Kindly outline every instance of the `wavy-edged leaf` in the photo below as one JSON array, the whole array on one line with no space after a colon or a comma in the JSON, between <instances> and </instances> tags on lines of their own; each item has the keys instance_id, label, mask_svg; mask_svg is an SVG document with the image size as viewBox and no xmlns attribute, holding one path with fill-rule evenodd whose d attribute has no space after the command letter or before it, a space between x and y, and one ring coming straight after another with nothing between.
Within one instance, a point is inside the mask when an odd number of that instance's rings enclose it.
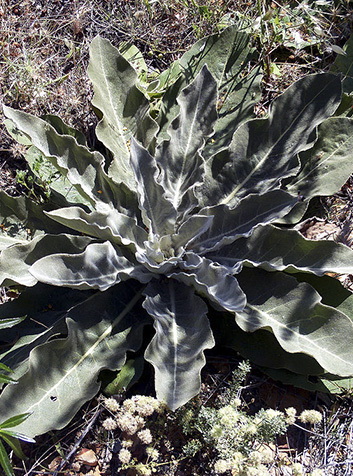
<instances>
[{"instance_id":1,"label":"wavy-edged leaf","mask_svg":"<svg viewBox=\"0 0 353 476\"><path fill-rule=\"evenodd\" d=\"M47 114L40 117L47 122L53 127L54 127L57 132L62 135L68 135L74 137L79 145L87 146L87 141L85 135L80 131L64 123L60 117L51 114Z\"/></svg>"},{"instance_id":2,"label":"wavy-edged leaf","mask_svg":"<svg viewBox=\"0 0 353 476\"><path fill-rule=\"evenodd\" d=\"M149 114L150 105L148 100L136 86L137 80L137 74L135 70L129 63L109 41L98 36L92 42L90 46L90 61L88 69L88 74L93 84L94 90L93 105L101 111L103 116L96 129L97 138L113 153L114 158L108 173L118 182L124 182L130 189L134 190L136 186L129 162L130 155L128 143L132 135L147 148L154 138L158 126Z\"/></svg>"},{"instance_id":3,"label":"wavy-edged leaf","mask_svg":"<svg viewBox=\"0 0 353 476\"><path fill-rule=\"evenodd\" d=\"M240 263L245 261L268 271L307 272L322 276L328 272L340 274L353 274L353 250L344 245L328 240L309 240L305 238L296 230L282 229L268 225L257 227L249 238L241 238L233 243L205 256L228 267L239 266Z\"/></svg>"},{"instance_id":4,"label":"wavy-edged leaf","mask_svg":"<svg viewBox=\"0 0 353 476\"><path fill-rule=\"evenodd\" d=\"M169 140L164 141L156 150L156 160L161 169L161 174L158 180L163 186L166 197L181 214L195 207L198 203L193 192L194 187L201 182L204 171L203 160L200 156L199 152L205 141L213 133L213 126L217 117L216 107L217 99L217 86L216 82L205 65L193 82L182 91L177 99L180 109L179 115L173 121L168 129Z\"/></svg>"},{"instance_id":5,"label":"wavy-edged leaf","mask_svg":"<svg viewBox=\"0 0 353 476\"><path fill-rule=\"evenodd\" d=\"M86 147L79 144L74 137L66 135L61 135L48 123L43 120L29 114L9 108L4 106L4 112L7 117L12 120L16 127L30 138L33 145L38 149L50 160L57 170L61 172L78 191L81 195L93 205L102 202L120 209L126 205L126 190L116 186L104 171L104 157L98 152L92 152Z\"/></svg>"},{"instance_id":6,"label":"wavy-edged leaf","mask_svg":"<svg viewBox=\"0 0 353 476\"><path fill-rule=\"evenodd\" d=\"M187 220L182 222L182 223L176 234L161 237L160 241L162 249L164 243L168 244L169 248L175 250L176 254L178 254L180 250L186 246L195 239L207 231L211 224L213 220L213 215L208 216L206 215L196 214L190 216Z\"/></svg>"},{"instance_id":7,"label":"wavy-edged leaf","mask_svg":"<svg viewBox=\"0 0 353 476\"><path fill-rule=\"evenodd\" d=\"M270 329L284 350L291 353L301 352L313 357L327 372L342 376L353 376L353 320L342 312L321 303L321 297L314 288L306 283L298 283L296 279L283 273L269 273L262 270L245 268L238 276L239 283L247 296L247 304L243 311L236 313L236 322L245 332L253 332L259 329Z\"/></svg>"},{"instance_id":8,"label":"wavy-edged leaf","mask_svg":"<svg viewBox=\"0 0 353 476\"><path fill-rule=\"evenodd\" d=\"M103 211L94 211L90 213L85 212L81 207L67 207L49 212L48 215L54 220L79 232L113 242L119 244L128 245L132 244L136 247L140 249L144 247L143 243L148 239L148 235L146 231L137 225L136 219L119 212L115 209L109 208Z\"/></svg>"},{"instance_id":9,"label":"wavy-edged leaf","mask_svg":"<svg viewBox=\"0 0 353 476\"><path fill-rule=\"evenodd\" d=\"M149 321L141 312L137 312L136 305L141 296L141 290L125 283L104 293L94 293L87 299L67 311L68 338L56 339L37 347L32 351L29 364L29 371L19 379L15 393L12 386L6 386L0 397L0 413L5 420L19 413L31 413L30 417L15 429L31 437L45 433L50 430L63 428L71 419L84 402L91 399L99 390L100 384L97 380L98 374L102 368L114 370L121 368L125 361L127 351L139 349L142 341L143 326Z\"/></svg>"},{"instance_id":10,"label":"wavy-edged leaf","mask_svg":"<svg viewBox=\"0 0 353 476\"><path fill-rule=\"evenodd\" d=\"M213 302L217 308L233 312L243 310L246 303L246 297L235 277L230 273L228 269L203 257L202 258L193 253L189 253L184 257L184 261L179 266L186 271L177 271L169 273L169 276L193 288L200 294L205 296Z\"/></svg>"},{"instance_id":11,"label":"wavy-edged leaf","mask_svg":"<svg viewBox=\"0 0 353 476\"><path fill-rule=\"evenodd\" d=\"M200 191L199 198L205 197L205 205L226 204L232 206L236 201L250 193L264 193L280 185L281 180L296 173L299 169L299 163L296 155L309 147L308 141L313 141L313 133L316 127L328 117L334 113L340 102L341 94L341 81L337 76L327 73L306 76L292 85L279 97L274 101L268 118L251 120L241 126L235 133L228 149L219 152L210 161L206 179L206 184Z\"/></svg>"},{"instance_id":12,"label":"wavy-edged leaf","mask_svg":"<svg viewBox=\"0 0 353 476\"><path fill-rule=\"evenodd\" d=\"M0 285L8 286L16 284L20 284L26 286L32 286L36 284L37 280L29 271L30 267L37 261L46 256L59 252L63 253L67 252L72 254L81 253L92 240L88 237L68 235L64 234L58 235L53 235L48 234L41 235L29 242L14 245L2 251L0 255Z\"/></svg>"},{"instance_id":13,"label":"wavy-edged leaf","mask_svg":"<svg viewBox=\"0 0 353 476\"><path fill-rule=\"evenodd\" d=\"M213 220L206 232L199 236L189 244L190 248L203 254L215 248L220 248L242 236L249 236L255 227L261 224L271 223L289 212L298 201L298 199L281 190L275 190L262 195L250 195L239 202L235 208L230 209L225 205L203 208L199 214L213 216Z\"/></svg>"},{"instance_id":14,"label":"wavy-edged leaf","mask_svg":"<svg viewBox=\"0 0 353 476\"><path fill-rule=\"evenodd\" d=\"M1 233L0 236L0 252L13 245L21 243L21 239L17 239L13 237L7 236L3 233ZM24 240L22 241L26 242L29 240Z\"/></svg>"},{"instance_id":15,"label":"wavy-edged leaf","mask_svg":"<svg viewBox=\"0 0 353 476\"><path fill-rule=\"evenodd\" d=\"M287 369L298 374L307 375L319 375L324 373L324 369L320 366L314 358L302 353L290 353L285 351L278 342L275 336L271 331L263 329L252 332L245 332L235 322L234 316L228 313L221 313L213 311L210 315L210 320L216 341L220 345L230 348L240 353L244 359L248 359L253 363L262 367L268 367L276 369Z\"/></svg>"},{"instance_id":16,"label":"wavy-edged leaf","mask_svg":"<svg viewBox=\"0 0 353 476\"><path fill-rule=\"evenodd\" d=\"M128 277L135 278L145 283L151 279L150 275L143 267L131 262L124 256L119 248L113 246L110 242L89 244L83 252L77 254L67 253L59 253L49 255L38 260L29 268L30 273L40 282L57 286L66 286L77 289L97 289L104 291Z\"/></svg>"},{"instance_id":17,"label":"wavy-edged leaf","mask_svg":"<svg viewBox=\"0 0 353 476\"><path fill-rule=\"evenodd\" d=\"M175 228L177 213L172 203L165 198L164 193L164 188L157 181L159 171L155 160L144 147L139 144L133 139L131 145L131 161L133 169L135 173L139 195L140 206L145 223L151 230L154 235L161 236L173 233Z\"/></svg>"},{"instance_id":18,"label":"wavy-edged leaf","mask_svg":"<svg viewBox=\"0 0 353 476\"><path fill-rule=\"evenodd\" d=\"M207 307L203 300L195 295L191 288L173 280L169 280L165 283L160 281L152 281L144 291L146 297L143 306L154 319L154 326L156 333L146 350L145 357L155 368L155 381L157 397L165 402L172 411L185 403L199 392L201 383L200 372L205 363L204 350L214 346L214 341L207 316Z\"/></svg>"},{"instance_id":19,"label":"wavy-edged leaf","mask_svg":"<svg viewBox=\"0 0 353 476\"><path fill-rule=\"evenodd\" d=\"M323 122L319 127L318 132L318 139L313 148L300 154L300 160L302 167L299 173L285 188L291 193L299 193L308 199L314 196L324 196L331 195L337 192L348 179L352 172L353 150L353 119L344 117L332 117Z\"/></svg>"},{"instance_id":20,"label":"wavy-edged leaf","mask_svg":"<svg viewBox=\"0 0 353 476\"><path fill-rule=\"evenodd\" d=\"M167 130L171 122L178 115L178 107L174 100L183 88L192 82L206 64L212 76L216 79L220 96L219 107L219 119L215 127L215 137L220 147L225 147L229 144L233 131L244 121L254 117L253 110L255 103L259 100L261 75L258 67L249 71L248 67L254 56L254 51L249 48L249 36L245 33L239 31L233 26L224 30L220 33L198 41L171 68L161 75L161 83L166 78L174 83L167 90L163 98L159 120L161 129L158 135L159 138L168 138ZM207 157L213 154L213 144L209 142L205 150Z\"/></svg>"}]
</instances>

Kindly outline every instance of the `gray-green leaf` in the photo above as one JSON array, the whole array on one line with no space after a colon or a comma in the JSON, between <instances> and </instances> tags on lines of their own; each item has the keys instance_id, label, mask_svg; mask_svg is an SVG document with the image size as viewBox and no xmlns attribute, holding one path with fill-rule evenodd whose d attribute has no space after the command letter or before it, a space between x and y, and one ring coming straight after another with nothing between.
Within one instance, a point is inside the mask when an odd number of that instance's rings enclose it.
<instances>
[{"instance_id":1,"label":"gray-green leaf","mask_svg":"<svg viewBox=\"0 0 353 476\"><path fill-rule=\"evenodd\" d=\"M48 234L41 235L29 242L16 244L2 251L0 255L0 285L7 285L20 284L26 286L32 286L36 284L37 280L29 271L30 267L37 261L49 255L60 252L68 252L72 254L79 253L93 240L88 237L67 235L63 234L59 235L53 235Z\"/></svg>"},{"instance_id":2,"label":"gray-green leaf","mask_svg":"<svg viewBox=\"0 0 353 476\"><path fill-rule=\"evenodd\" d=\"M294 206L297 203L298 199L281 190L274 190L261 196L254 194L250 195L239 202L235 208L230 209L225 205L221 205L205 208L200 211L203 215L213 216L213 220L208 228L206 232L197 237L191 242L190 247L194 250L203 254L213 249L220 248L242 236L248 236L252 233L253 229L261 224L271 223L289 212Z\"/></svg>"},{"instance_id":3,"label":"gray-green leaf","mask_svg":"<svg viewBox=\"0 0 353 476\"><path fill-rule=\"evenodd\" d=\"M231 268L245 261L250 264L270 271L307 272L322 276L328 272L340 274L353 274L353 250L344 245L328 240L319 240L315 241L306 239L297 230L282 229L269 225L257 227L249 238L241 238L233 243L207 255L212 260Z\"/></svg>"},{"instance_id":4,"label":"gray-green leaf","mask_svg":"<svg viewBox=\"0 0 353 476\"><path fill-rule=\"evenodd\" d=\"M299 169L299 164L296 155L309 147L308 141L312 142L314 129L328 117L334 113L340 102L341 94L341 80L336 76L328 73L309 76L303 78L292 85L278 98L274 102L268 118L249 121L242 125L235 133L228 149L221 151L215 155L208 165L209 169L206 178L206 186L201 189L201 195L200 199L206 195L205 204L212 205L219 203L233 205L236 201L250 193L258 193L262 194L278 186L284 178L296 174Z\"/></svg>"},{"instance_id":5,"label":"gray-green leaf","mask_svg":"<svg viewBox=\"0 0 353 476\"><path fill-rule=\"evenodd\" d=\"M123 181L132 191L136 186L129 163L130 154L128 144L132 135L146 147L151 143L157 130L157 125L149 115L150 104L142 92L136 87L137 79L137 74L135 70L129 63L109 41L98 36L92 42L90 48L90 61L88 73L94 87L94 95L92 103L102 112L103 116L96 129L97 138L113 153L114 159L109 172L116 181Z\"/></svg>"},{"instance_id":6,"label":"gray-green leaf","mask_svg":"<svg viewBox=\"0 0 353 476\"><path fill-rule=\"evenodd\" d=\"M54 220L75 230L104 240L109 240L116 244L133 245L137 248L143 248L143 244L148 238L147 232L136 224L136 219L119 212L115 209L111 208L101 211L94 211L90 213L85 212L81 207L69 207L68 208L58 209L48 213L47 215Z\"/></svg>"},{"instance_id":7,"label":"gray-green leaf","mask_svg":"<svg viewBox=\"0 0 353 476\"><path fill-rule=\"evenodd\" d=\"M133 277L145 283L151 279L150 275L143 266L139 266L129 261L118 248L113 246L110 242L89 244L83 252L78 254L64 253L53 254L40 259L29 268L29 272L40 282L57 286L66 286L78 289L97 289L104 291L112 286L129 277Z\"/></svg>"},{"instance_id":8,"label":"gray-green leaf","mask_svg":"<svg viewBox=\"0 0 353 476\"><path fill-rule=\"evenodd\" d=\"M247 296L248 302L243 311L236 313L236 320L238 324L244 331L251 332L261 329L267 329L271 330L284 350L291 353L302 352L311 356L328 372L342 376L351 376L353 372L353 321L345 314L331 307L322 304L320 295L308 283L298 283L296 279L282 273L269 273L265 271L253 269L244 269L238 277L239 283Z\"/></svg>"},{"instance_id":9,"label":"gray-green leaf","mask_svg":"<svg viewBox=\"0 0 353 476\"><path fill-rule=\"evenodd\" d=\"M290 181L286 188L291 193L299 193L304 196L306 200L316 196L327 196L336 193L348 179L352 172L353 150L353 119L345 117L332 117L323 122L318 129L318 139L313 148L303 152L300 155L301 169L297 176Z\"/></svg>"},{"instance_id":10,"label":"gray-green leaf","mask_svg":"<svg viewBox=\"0 0 353 476\"><path fill-rule=\"evenodd\" d=\"M217 97L217 86L216 82L205 65L193 82L181 92L177 99L180 109L180 113L167 130L171 140L164 141L156 150L156 160L161 169L161 174L159 181L163 186L166 198L173 203L174 208L182 213L197 206L197 201L193 191L194 187L201 182L204 171L202 158L199 156L199 152L205 141L213 133L213 126L217 117L216 107ZM186 203L182 204L183 200L186 199Z\"/></svg>"},{"instance_id":11,"label":"gray-green leaf","mask_svg":"<svg viewBox=\"0 0 353 476\"><path fill-rule=\"evenodd\" d=\"M169 276L195 289L200 294L205 296L214 304L216 308L233 312L243 310L246 303L246 296L240 287L238 282L234 276L230 273L228 269L203 257L202 258L193 253L188 253L180 266L185 271L177 271L169 273Z\"/></svg>"},{"instance_id":12,"label":"gray-green leaf","mask_svg":"<svg viewBox=\"0 0 353 476\"><path fill-rule=\"evenodd\" d=\"M165 191L161 184L158 183L158 168L155 160L144 147L139 144L133 138L131 146L131 162L136 178L139 195L140 207L142 211L142 215L145 220L145 224L155 235L160 236L171 234L175 231L175 227L177 214L176 209L170 201L166 199L164 195Z\"/></svg>"},{"instance_id":13,"label":"gray-green leaf","mask_svg":"<svg viewBox=\"0 0 353 476\"><path fill-rule=\"evenodd\" d=\"M165 283L157 280L150 283L144 292L146 299L143 306L154 319L154 325L156 333L146 350L145 357L155 368L155 383L157 396L160 400L164 400L170 409L174 410L184 404L199 392L201 383L200 372L205 363L204 350L214 346L214 341L207 317L207 307L201 298L197 297L191 288L173 280L169 280Z\"/></svg>"},{"instance_id":14,"label":"gray-green leaf","mask_svg":"<svg viewBox=\"0 0 353 476\"><path fill-rule=\"evenodd\" d=\"M63 428L71 419L85 401L90 400L99 390L100 384L97 380L99 371L104 368L115 370L121 368L125 361L127 350L136 350L141 344L143 327L146 323L146 317L134 308L141 296L141 292L125 284L104 293L95 293L89 298L68 310L68 338L56 339L34 349L31 354L28 372L20 378L16 386L7 386L1 395L0 406L0 414L4 420L18 413L31 413L30 417L15 429L31 437L45 433L50 430Z\"/></svg>"}]
</instances>

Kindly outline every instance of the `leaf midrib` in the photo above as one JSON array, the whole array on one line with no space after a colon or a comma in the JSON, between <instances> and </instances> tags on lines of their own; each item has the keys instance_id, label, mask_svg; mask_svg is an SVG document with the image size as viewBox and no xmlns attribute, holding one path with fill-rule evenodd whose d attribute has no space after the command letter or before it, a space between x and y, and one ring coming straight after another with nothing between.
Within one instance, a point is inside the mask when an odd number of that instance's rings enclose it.
<instances>
[{"instance_id":1,"label":"leaf midrib","mask_svg":"<svg viewBox=\"0 0 353 476\"><path fill-rule=\"evenodd\" d=\"M239 190L243 188L244 186L251 178L264 163L267 159L273 150L283 138L291 128L292 126L304 112L315 100L315 99L327 89L335 79L334 77L329 83L314 96L310 102L306 104L304 108L300 110L300 111L293 119L290 124L280 136L277 140L270 148L264 156L242 182L226 197L219 204L227 204L234 199ZM247 123L242 127L247 127L248 123ZM257 119L254 120L249 122L257 121Z\"/></svg>"},{"instance_id":2,"label":"leaf midrib","mask_svg":"<svg viewBox=\"0 0 353 476\"><path fill-rule=\"evenodd\" d=\"M121 138L124 139L124 133L123 129L124 127L119 118L115 110L114 105L113 99L111 95L111 90L109 86L109 84L106 78L106 72L104 66L101 43L100 41L98 45L99 49L100 55L99 54L100 63L106 87L106 91L108 92L110 106L117 125L118 127L119 133ZM127 156L129 155L129 151L127 145L123 139L122 141L124 146L125 152Z\"/></svg>"},{"instance_id":3,"label":"leaf midrib","mask_svg":"<svg viewBox=\"0 0 353 476\"><path fill-rule=\"evenodd\" d=\"M35 403L28 408L25 412L32 412L35 407L40 406L41 402L48 398L52 394L54 389L58 388L68 377L72 373L82 364L82 362L90 356L102 341L110 335L115 326L125 315L129 313L141 297L143 290L140 290L132 299L122 312L115 318L111 325L107 327L105 331L100 335L96 341L82 356L73 367L71 367L69 371L65 372L64 376L52 387L45 392L40 400ZM85 303L93 299L96 295L93 295L86 300Z\"/></svg>"}]
</instances>

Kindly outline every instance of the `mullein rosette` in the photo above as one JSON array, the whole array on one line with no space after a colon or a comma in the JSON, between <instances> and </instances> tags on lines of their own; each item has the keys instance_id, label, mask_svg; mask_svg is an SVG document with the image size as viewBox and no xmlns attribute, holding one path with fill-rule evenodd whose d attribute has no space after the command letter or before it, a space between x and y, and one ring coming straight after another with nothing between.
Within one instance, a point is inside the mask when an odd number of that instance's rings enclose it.
<instances>
[{"instance_id":1,"label":"mullein rosette","mask_svg":"<svg viewBox=\"0 0 353 476\"><path fill-rule=\"evenodd\" d=\"M54 116L37 117L5 107L8 130L23 143L30 146L27 157L30 166L39 155L61 175L50 183L51 193L46 203L36 203L25 197L12 198L1 191L0 284L21 287L21 297L0 307L0 316L8 318L28 317L14 328L3 331L3 341L16 342L0 358L13 369L19 384L6 386L0 398L0 412L5 419L16 413L32 413L19 430L32 436L65 426L82 404L94 396L101 386L97 376L102 369L118 370L124 365L127 351L137 351L143 344L144 326L153 324L155 334L145 348L145 359L154 366L156 395L174 411L200 391L200 372L205 363L204 351L215 346L215 337L264 367L273 367L300 383L310 375L337 382L353 374L353 329L350 294L326 273L352 273L353 251L340 243L307 241L291 225L302 218L313 197L337 191L352 173L353 121L346 117L332 117L341 102L341 77L327 72L303 77L275 100L266 118L254 120L252 111L259 96L260 70L250 62L254 57L247 35L232 28L198 42L168 70L148 84L136 70L148 71L138 50L131 48L128 61L109 41L98 37L91 43L91 58L88 71L95 90L93 102L99 117L96 133L101 149L91 151L82 135ZM306 200L297 200L299 190Z\"/></svg>"}]
</instances>

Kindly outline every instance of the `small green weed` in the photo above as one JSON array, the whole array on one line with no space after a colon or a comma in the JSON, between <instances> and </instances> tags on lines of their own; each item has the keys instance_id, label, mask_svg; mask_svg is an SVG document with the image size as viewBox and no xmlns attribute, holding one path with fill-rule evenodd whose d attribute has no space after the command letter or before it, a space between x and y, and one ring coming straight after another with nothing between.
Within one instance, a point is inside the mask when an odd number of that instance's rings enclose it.
<instances>
[{"instance_id":1,"label":"small green weed","mask_svg":"<svg viewBox=\"0 0 353 476\"><path fill-rule=\"evenodd\" d=\"M0 464L6 476L14 476L14 472L10 460L3 442L10 447L18 458L22 459L26 458L22 451L20 444L18 440L22 440L28 442L35 442L35 440L15 431L8 429L14 427L25 421L30 414L24 414L18 415L7 420L0 424ZM17 383L11 376L12 370L4 364L0 362L0 384L5 384ZM4 322L2 327L8 327Z\"/></svg>"},{"instance_id":2,"label":"small green weed","mask_svg":"<svg viewBox=\"0 0 353 476\"><path fill-rule=\"evenodd\" d=\"M31 171L27 170L17 170L16 177L17 183L23 187L27 196L31 198L38 203L41 203L49 198L50 192L50 186L55 179L57 179L60 174L57 170L55 170L44 156L38 153L35 153L31 162Z\"/></svg>"},{"instance_id":3,"label":"small green weed","mask_svg":"<svg viewBox=\"0 0 353 476\"><path fill-rule=\"evenodd\" d=\"M26 459L26 457L23 453L19 441L20 440L27 442L35 443L35 440L13 430L8 429L14 427L20 424L28 418L29 414L24 414L18 415L7 420L0 424L0 464L2 467L6 476L14 476L14 471L5 447L1 440L3 440L13 451L18 458L22 459Z\"/></svg>"}]
</instances>

